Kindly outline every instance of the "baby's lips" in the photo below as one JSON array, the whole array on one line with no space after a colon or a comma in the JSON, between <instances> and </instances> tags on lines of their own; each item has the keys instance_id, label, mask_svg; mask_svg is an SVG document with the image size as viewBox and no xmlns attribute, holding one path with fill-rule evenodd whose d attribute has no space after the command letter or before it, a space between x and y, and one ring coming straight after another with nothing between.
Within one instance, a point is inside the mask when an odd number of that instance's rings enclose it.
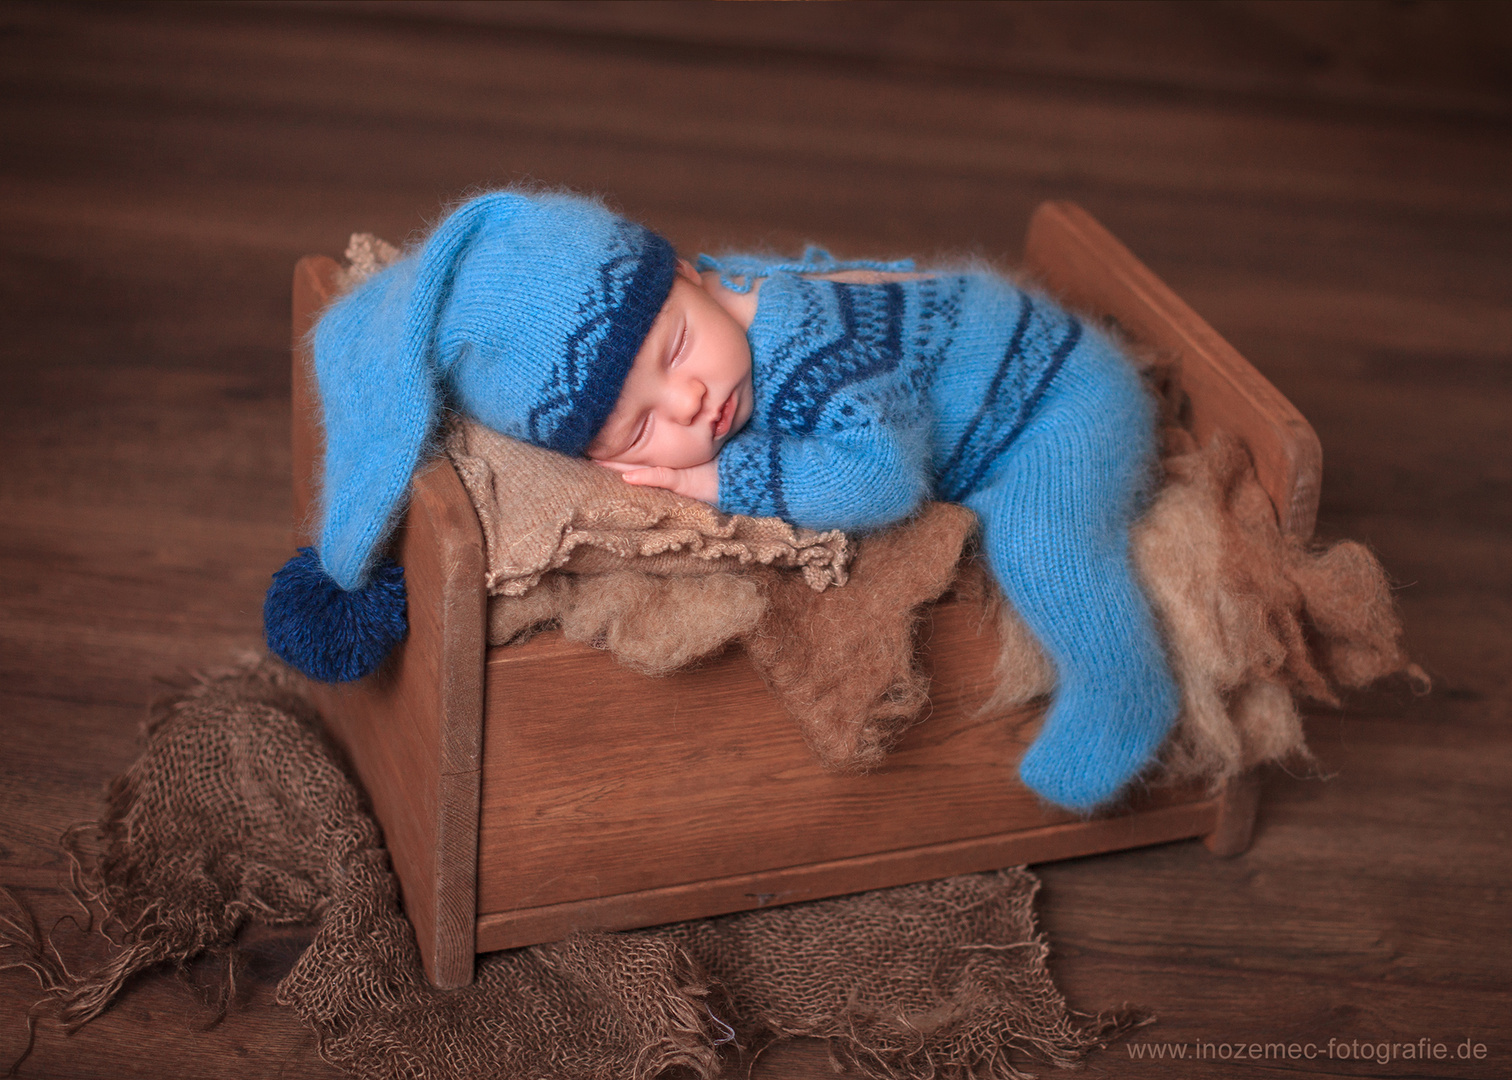
<instances>
[{"instance_id":1,"label":"baby's lips","mask_svg":"<svg viewBox=\"0 0 1512 1080\"><path fill-rule=\"evenodd\" d=\"M713 430L713 437L718 438L729 432L737 406L736 394L732 393L725 401L715 419Z\"/></svg>"}]
</instances>

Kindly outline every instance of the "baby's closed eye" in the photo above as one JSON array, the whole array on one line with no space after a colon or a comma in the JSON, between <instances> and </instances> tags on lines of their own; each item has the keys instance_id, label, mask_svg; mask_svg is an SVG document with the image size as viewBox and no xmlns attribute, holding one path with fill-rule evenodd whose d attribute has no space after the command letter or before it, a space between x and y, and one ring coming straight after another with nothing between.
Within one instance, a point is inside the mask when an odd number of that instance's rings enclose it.
<instances>
[{"instance_id":1,"label":"baby's closed eye","mask_svg":"<svg viewBox=\"0 0 1512 1080\"><path fill-rule=\"evenodd\" d=\"M631 441L622 453L628 453L643 443L649 435L653 421L653 416L649 411L641 415L634 428L634 435Z\"/></svg>"},{"instance_id":2,"label":"baby's closed eye","mask_svg":"<svg viewBox=\"0 0 1512 1080\"><path fill-rule=\"evenodd\" d=\"M674 339L672 348L669 354L668 365L669 369L677 365L683 358L687 350L688 338L688 328L685 320L678 334Z\"/></svg>"}]
</instances>

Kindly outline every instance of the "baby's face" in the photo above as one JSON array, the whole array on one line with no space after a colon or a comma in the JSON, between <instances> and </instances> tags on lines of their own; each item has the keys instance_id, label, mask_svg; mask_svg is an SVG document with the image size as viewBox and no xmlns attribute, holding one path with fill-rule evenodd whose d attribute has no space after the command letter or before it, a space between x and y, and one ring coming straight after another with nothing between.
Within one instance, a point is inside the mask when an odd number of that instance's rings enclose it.
<instances>
[{"instance_id":1,"label":"baby's face","mask_svg":"<svg viewBox=\"0 0 1512 1080\"><path fill-rule=\"evenodd\" d=\"M702 281L687 262L681 262L671 292L634 361L616 406L586 452L595 460L642 466L692 467L713 460L726 441L748 421L753 408L750 349L744 329L704 288Z\"/></svg>"}]
</instances>

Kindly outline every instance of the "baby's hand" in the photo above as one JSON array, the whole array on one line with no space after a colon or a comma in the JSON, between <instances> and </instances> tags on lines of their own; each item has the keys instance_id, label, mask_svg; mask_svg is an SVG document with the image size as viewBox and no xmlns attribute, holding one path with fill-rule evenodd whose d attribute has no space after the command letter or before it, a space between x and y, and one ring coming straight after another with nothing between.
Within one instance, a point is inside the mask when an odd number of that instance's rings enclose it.
<instances>
[{"instance_id":1,"label":"baby's hand","mask_svg":"<svg viewBox=\"0 0 1512 1080\"><path fill-rule=\"evenodd\" d=\"M652 486L666 489L681 495L717 505L719 484L717 461L712 460L702 464L685 468L676 468L661 466L641 466L612 461L598 461L600 465L621 473L625 482L638 486Z\"/></svg>"}]
</instances>

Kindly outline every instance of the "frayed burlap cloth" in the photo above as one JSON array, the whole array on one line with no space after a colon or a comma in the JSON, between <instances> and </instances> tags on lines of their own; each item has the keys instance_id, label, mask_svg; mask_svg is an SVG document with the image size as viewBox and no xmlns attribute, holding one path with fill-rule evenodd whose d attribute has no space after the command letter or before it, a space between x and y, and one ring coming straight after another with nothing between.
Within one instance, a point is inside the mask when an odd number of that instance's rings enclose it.
<instances>
[{"instance_id":1,"label":"frayed burlap cloth","mask_svg":"<svg viewBox=\"0 0 1512 1080\"><path fill-rule=\"evenodd\" d=\"M83 854L74 834L81 892L104 910L119 942L112 959L88 976L72 977L29 920L0 916L0 959L37 973L61 1022L72 1030L101 1014L133 974L156 964L184 962L207 950L229 950L243 924L318 923L319 931L277 990L311 1027L325 1059L359 1077L640 1080L666 1073L703 1078L743 1074L752 1056L775 1040L806 1035L828 1040L835 1064L885 1080L1019 1077L1027 1061L1070 1065L1144 1019L1130 1012L1093 1017L1070 1012L1045 969L1047 946L1034 925L1035 876L1018 869L629 933L576 935L566 941L485 956L470 987L442 992L428 986L376 825L280 667L265 660L200 682L152 709L142 756L110 789L96 855Z\"/></svg>"}]
</instances>

